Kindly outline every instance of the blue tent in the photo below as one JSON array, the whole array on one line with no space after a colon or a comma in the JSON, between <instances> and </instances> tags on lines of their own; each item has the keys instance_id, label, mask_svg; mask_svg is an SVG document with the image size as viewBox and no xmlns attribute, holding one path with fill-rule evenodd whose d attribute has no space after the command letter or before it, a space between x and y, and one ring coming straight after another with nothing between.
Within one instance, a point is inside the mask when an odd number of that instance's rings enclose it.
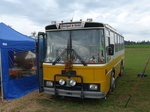
<instances>
[{"instance_id":1,"label":"blue tent","mask_svg":"<svg viewBox=\"0 0 150 112\"><path fill-rule=\"evenodd\" d=\"M11 99L20 97L34 90L38 89L38 76L36 75L34 75L23 78L12 80L10 80L9 68L10 66L9 58L8 58L10 54L9 51L21 51L34 50L35 48L35 39L32 38L24 35L16 31L3 23L0 23L0 73L2 81L2 88L3 98L9 100Z\"/></svg>"}]
</instances>

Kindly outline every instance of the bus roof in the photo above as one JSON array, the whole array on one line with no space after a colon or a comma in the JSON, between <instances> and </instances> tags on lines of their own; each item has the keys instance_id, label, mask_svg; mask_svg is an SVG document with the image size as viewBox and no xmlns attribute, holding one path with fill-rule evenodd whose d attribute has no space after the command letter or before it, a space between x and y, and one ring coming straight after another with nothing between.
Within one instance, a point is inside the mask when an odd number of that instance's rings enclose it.
<instances>
[{"instance_id":1,"label":"bus roof","mask_svg":"<svg viewBox=\"0 0 150 112\"><path fill-rule=\"evenodd\" d=\"M75 22L64 22L57 24L56 23L48 25L44 28L47 30L54 29L76 29L90 27L90 28L95 27L104 27L105 24L97 22L87 22L81 21L77 21Z\"/></svg>"},{"instance_id":2,"label":"bus roof","mask_svg":"<svg viewBox=\"0 0 150 112\"><path fill-rule=\"evenodd\" d=\"M51 24L46 26L45 29L46 31L51 30L72 30L77 29L92 28L90 29L95 28L106 28L110 29L110 30L115 32L121 35L121 34L117 32L118 31L109 25L104 23L99 22L95 22L81 21L76 21L74 22L62 22L57 24L55 21L53 24Z\"/></svg>"}]
</instances>

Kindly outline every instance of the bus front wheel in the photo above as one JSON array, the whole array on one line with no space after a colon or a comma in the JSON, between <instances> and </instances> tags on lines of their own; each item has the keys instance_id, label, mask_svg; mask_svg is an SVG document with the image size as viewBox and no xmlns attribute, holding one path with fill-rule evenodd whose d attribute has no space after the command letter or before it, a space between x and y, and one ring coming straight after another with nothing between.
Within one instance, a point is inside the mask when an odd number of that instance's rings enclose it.
<instances>
[{"instance_id":1,"label":"bus front wheel","mask_svg":"<svg viewBox=\"0 0 150 112\"><path fill-rule=\"evenodd\" d=\"M110 91L113 91L116 87L115 74L114 70L111 75L110 87Z\"/></svg>"}]
</instances>

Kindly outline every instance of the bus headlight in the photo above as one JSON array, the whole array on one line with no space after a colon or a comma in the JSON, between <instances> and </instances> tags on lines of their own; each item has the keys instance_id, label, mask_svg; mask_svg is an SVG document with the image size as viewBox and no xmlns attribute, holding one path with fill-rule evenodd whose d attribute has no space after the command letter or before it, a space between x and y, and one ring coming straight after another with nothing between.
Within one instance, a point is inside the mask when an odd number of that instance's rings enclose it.
<instances>
[{"instance_id":1,"label":"bus headlight","mask_svg":"<svg viewBox=\"0 0 150 112\"><path fill-rule=\"evenodd\" d=\"M65 80L64 79L60 79L59 82L59 84L63 86L65 84Z\"/></svg>"},{"instance_id":2,"label":"bus headlight","mask_svg":"<svg viewBox=\"0 0 150 112\"><path fill-rule=\"evenodd\" d=\"M90 90L97 90L98 89L98 85L94 84L90 84L89 87Z\"/></svg>"},{"instance_id":3,"label":"bus headlight","mask_svg":"<svg viewBox=\"0 0 150 112\"><path fill-rule=\"evenodd\" d=\"M70 87L71 86L75 86L76 85L76 81L74 79L70 79L69 82Z\"/></svg>"},{"instance_id":4,"label":"bus headlight","mask_svg":"<svg viewBox=\"0 0 150 112\"><path fill-rule=\"evenodd\" d=\"M51 87L53 86L53 82L49 81L46 81L46 86Z\"/></svg>"}]
</instances>

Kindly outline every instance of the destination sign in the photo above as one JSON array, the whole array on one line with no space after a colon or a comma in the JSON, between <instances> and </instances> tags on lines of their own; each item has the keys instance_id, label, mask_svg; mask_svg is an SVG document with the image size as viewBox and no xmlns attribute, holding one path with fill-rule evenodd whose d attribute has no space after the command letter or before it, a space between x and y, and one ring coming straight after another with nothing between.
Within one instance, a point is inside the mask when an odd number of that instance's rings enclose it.
<instances>
[{"instance_id":1,"label":"destination sign","mask_svg":"<svg viewBox=\"0 0 150 112\"><path fill-rule=\"evenodd\" d=\"M81 28L83 27L83 24L79 23L73 23L71 24L62 24L60 25L60 29L68 29Z\"/></svg>"}]
</instances>

